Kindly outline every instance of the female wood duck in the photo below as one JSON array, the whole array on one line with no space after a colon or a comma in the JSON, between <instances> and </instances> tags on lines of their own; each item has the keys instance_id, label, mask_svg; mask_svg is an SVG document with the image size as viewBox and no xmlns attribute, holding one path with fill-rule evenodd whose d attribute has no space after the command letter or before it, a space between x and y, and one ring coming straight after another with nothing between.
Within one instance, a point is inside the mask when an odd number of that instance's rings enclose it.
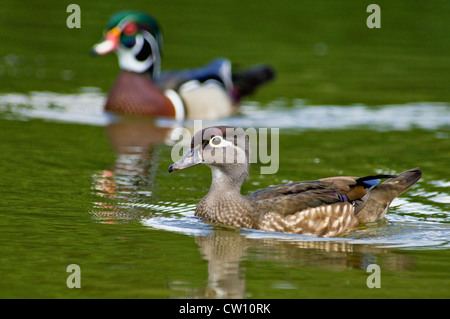
<instances>
[{"instance_id":1,"label":"female wood duck","mask_svg":"<svg viewBox=\"0 0 450 319\"><path fill-rule=\"evenodd\" d=\"M159 25L155 19L149 15L136 11L122 11L114 14L109 18L104 38L92 48L92 55L104 55L113 51L117 54L120 67L122 71L109 93L105 107L107 111L138 115L170 117L178 119L209 119L213 120L231 115L236 111L241 98L254 92L257 87L273 78L274 72L269 66L257 65L232 74L230 61L223 58L217 59L202 67L188 70L160 72L161 66L161 57L163 40Z\"/></svg>"},{"instance_id":2,"label":"female wood duck","mask_svg":"<svg viewBox=\"0 0 450 319\"><path fill-rule=\"evenodd\" d=\"M324 236L338 236L362 223L375 221L383 217L393 199L404 192L421 178L421 171L418 167L396 175L376 175L361 177L332 177L309 181L296 182L265 188L244 196L240 192L242 184L249 174L249 141L243 130L230 127L221 126L207 128L196 133L192 139L190 151L180 160L169 167L169 172L186 168L199 164L205 164L212 169L212 183L208 194L201 200L196 209L196 215L212 221L232 226L269 231ZM381 184L380 178L389 178Z\"/></svg>"}]
</instances>

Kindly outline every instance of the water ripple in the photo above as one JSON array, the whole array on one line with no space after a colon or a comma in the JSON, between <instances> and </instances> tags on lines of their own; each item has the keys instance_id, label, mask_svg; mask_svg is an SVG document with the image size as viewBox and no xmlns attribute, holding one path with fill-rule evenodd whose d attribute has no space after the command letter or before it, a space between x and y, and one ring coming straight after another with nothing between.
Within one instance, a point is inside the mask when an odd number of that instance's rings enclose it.
<instances>
[{"instance_id":1,"label":"water ripple","mask_svg":"<svg viewBox=\"0 0 450 319\"><path fill-rule=\"evenodd\" d=\"M414 202L406 198L397 198L393 203L386 219L379 222L367 224L359 227L353 231L342 237L332 238L326 238L313 236L260 231L248 229L241 229L241 234L247 238L264 240L268 239L293 242L335 242L353 245L370 245L374 247L385 248L420 249L450 249L450 226L447 222L449 218L448 213L438 213L439 217L435 216L428 206ZM193 236L209 236L217 226L213 226L194 216L195 205L185 205L186 210L177 211L178 203L160 203L155 206L147 204L148 208L154 211L163 211L167 213L178 213L161 216L146 217L141 219L142 224L153 229L163 230Z\"/></svg>"}]
</instances>

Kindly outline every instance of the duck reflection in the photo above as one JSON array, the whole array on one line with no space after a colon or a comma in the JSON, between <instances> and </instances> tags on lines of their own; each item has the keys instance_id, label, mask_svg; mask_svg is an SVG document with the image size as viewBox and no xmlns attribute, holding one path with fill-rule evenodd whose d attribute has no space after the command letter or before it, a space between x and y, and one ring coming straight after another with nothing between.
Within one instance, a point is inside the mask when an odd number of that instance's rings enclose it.
<instances>
[{"instance_id":1,"label":"duck reflection","mask_svg":"<svg viewBox=\"0 0 450 319\"><path fill-rule=\"evenodd\" d=\"M245 298L245 269L240 264L245 258L247 248L249 243L247 239L238 232L233 230L217 230L212 232L210 236L199 236L194 239L198 245L201 253L208 262L208 285L204 297L211 298Z\"/></svg>"},{"instance_id":2,"label":"duck reflection","mask_svg":"<svg viewBox=\"0 0 450 319\"><path fill-rule=\"evenodd\" d=\"M173 297L194 298L241 298L251 297L251 291L247 291L246 284L246 264L249 269L253 262L267 262L268 267L275 267L283 269L292 269L297 273L309 268L329 269L336 272L336 276L339 276L339 271L349 269L359 269L364 273L362 285L369 274L366 270L369 264L378 264L382 270L405 270L414 266L414 260L410 256L396 253L388 248L379 248L365 244L352 244L348 239L332 240L320 238L311 238L311 240L304 240L302 235L284 236L280 238L272 237L268 234L258 233L258 238L251 238L254 231L242 231L226 228L215 228L207 235L195 237L195 242L198 246L203 258L208 261L208 279L205 287L201 288L196 285L174 281L169 284L170 289L181 294ZM301 282L283 281L275 281L268 278L267 289L297 289L301 286Z\"/></svg>"},{"instance_id":3,"label":"duck reflection","mask_svg":"<svg viewBox=\"0 0 450 319\"><path fill-rule=\"evenodd\" d=\"M105 127L105 133L114 149L116 158L115 162L111 169L98 172L93 175L93 187L96 194L102 196L102 201L94 203L95 208L93 212L95 218L106 223L113 223L119 220L134 219L146 213L137 207L123 211L117 202L122 204L145 202L153 193L155 182L154 176L158 166L160 146L169 143L173 128L155 125L154 120L129 117L109 124Z\"/></svg>"}]
</instances>

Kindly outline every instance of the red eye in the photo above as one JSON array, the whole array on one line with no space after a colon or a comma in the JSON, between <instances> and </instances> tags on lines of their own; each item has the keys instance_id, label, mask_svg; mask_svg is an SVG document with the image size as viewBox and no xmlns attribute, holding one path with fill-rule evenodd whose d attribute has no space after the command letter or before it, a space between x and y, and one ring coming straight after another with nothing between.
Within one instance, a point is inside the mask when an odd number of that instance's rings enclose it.
<instances>
[{"instance_id":1,"label":"red eye","mask_svg":"<svg viewBox=\"0 0 450 319\"><path fill-rule=\"evenodd\" d=\"M128 23L123 29L123 34L130 36L136 34L137 30L137 25L134 23Z\"/></svg>"}]
</instances>

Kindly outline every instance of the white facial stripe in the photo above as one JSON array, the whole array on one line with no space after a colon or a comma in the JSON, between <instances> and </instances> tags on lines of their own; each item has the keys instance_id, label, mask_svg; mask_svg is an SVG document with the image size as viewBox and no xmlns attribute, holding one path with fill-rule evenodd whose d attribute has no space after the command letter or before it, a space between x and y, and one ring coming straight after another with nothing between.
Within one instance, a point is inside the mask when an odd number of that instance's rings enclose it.
<instances>
[{"instance_id":1,"label":"white facial stripe","mask_svg":"<svg viewBox=\"0 0 450 319\"><path fill-rule=\"evenodd\" d=\"M159 48L157 40L148 32L144 30L142 32L144 36L144 37L149 43L151 47L152 51L152 61L154 64L154 72L153 70L154 75L159 75L161 68L161 61Z\"/></svg>"},{"instance_id":2,"label":"white facial stripe","mask_svg":"<svg viewBox=\"0 0 450 319\"><path fill-rule=\"evenodd\" d=\"M153 36L149 33L143 29L142 34L138 33L135 38L136 42L132 48L128 48L122 45L117 48L117 53L121 69L139 73L146 72L154 63L154 74L158 74L160 70L160 58L159 49L156 41ZM141 51L144 44L144 40L149 43L152 50L152 54L145 61L140 61L136 59L136 55Z\"/></svg>"},{"instance_id":3,"label":"white facial stripe","mask_svg":"<svg viewBox=\"0 0 450 319\"><path fill-rule=\"evenodd\" d=\"M232 146L235 145L231 142L226 140L219 136L218 136L221 140L220 144L216 145L211 142L217 137L215 137L214 137L210 140L209 145L215 148L223 148L228 146Z\"/></svg>"}]
</instances>

